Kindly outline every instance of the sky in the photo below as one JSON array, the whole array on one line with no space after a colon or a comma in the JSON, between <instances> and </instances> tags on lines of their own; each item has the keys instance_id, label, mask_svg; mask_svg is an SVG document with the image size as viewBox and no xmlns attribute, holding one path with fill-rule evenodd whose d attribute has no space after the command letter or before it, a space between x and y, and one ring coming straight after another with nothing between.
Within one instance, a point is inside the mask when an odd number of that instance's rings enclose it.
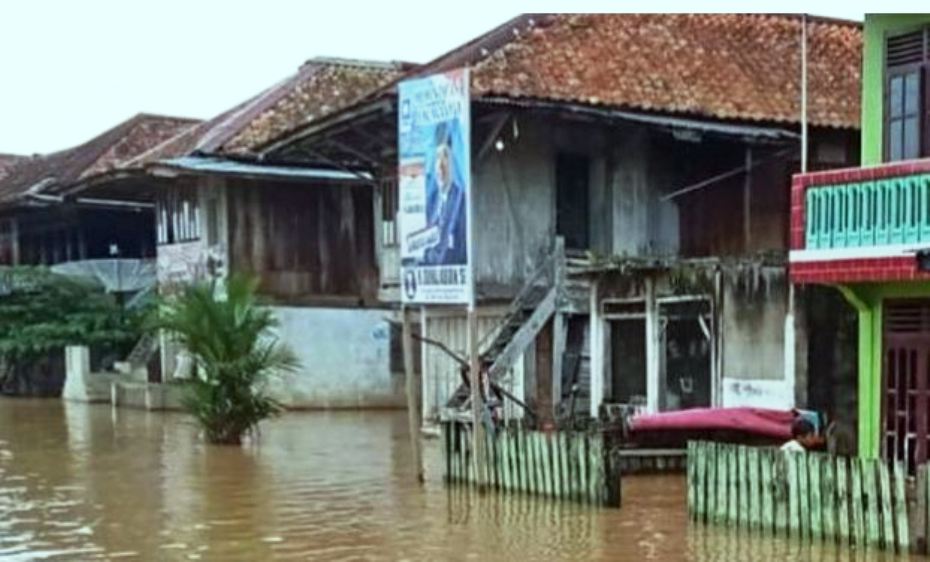
<instances>
[{"instance_id":1,"label":"sky","mask_svg":"<svg viewBox=\"0 0 930 562\"><path fill-rule=\"evenodd\" d=\"M134 114L146 112L208 119L293 73L308 57L323 56L425 62L475 37L523 11L607 11L645 9L652 11L745 11L745 3L729 1L680 2L666 1L515 2L507 0L470 0L466 3L338 0L225 0L8 0L0 5L0 153L32 154L49 152L80 144ZM860 20L867 7L854 2L816 3L817 14ZM770 4L768 11L813 9L812 3L789 0Z\"/></svg>"}]
</instances>

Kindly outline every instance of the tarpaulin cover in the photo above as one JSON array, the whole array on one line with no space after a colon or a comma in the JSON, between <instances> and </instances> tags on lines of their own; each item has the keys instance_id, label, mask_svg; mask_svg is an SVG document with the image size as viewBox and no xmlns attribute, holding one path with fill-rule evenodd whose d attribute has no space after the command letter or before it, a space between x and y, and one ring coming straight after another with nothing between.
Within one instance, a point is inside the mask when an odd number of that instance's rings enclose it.
<instances>
[{"instance_id":1,"label":"tarpaulin cover","mask_svg":"<svg viewBox=\"0 0 930 562\"><path fill-rule=\"evenodd\" d=\"M155 261L150 259L94 259L62 263L52 266L52 272L61 275L80 277L98 282L108 292L135 292L147 290L155 285L156 279Z\"/></svg>"},{"instance_id":2,"label":"tarpaulin cover","mask_svg":"<svg viewBox=\"0 0 930 562\"><path fill-rule=\"evenodd\" d=\"M791 439L791 425L795 415L792 411L743 407L738 408L703 408L636 416L632 420L630 428L632 432L673 431L739 431L770 438L787 440Z\"/></svg>"}]
</instances>

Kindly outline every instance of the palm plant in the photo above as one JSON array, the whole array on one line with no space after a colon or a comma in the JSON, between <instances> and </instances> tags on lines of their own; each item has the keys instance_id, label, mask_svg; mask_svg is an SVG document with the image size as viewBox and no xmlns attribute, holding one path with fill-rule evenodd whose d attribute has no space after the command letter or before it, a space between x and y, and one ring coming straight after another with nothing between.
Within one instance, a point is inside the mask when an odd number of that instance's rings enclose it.
<instances>
[{"instance_id":1,"label":"palm plant","mask_svg":"<svg viewBox=\"0 0 930 562\"><path fill-rule=\"evenodd\" d=\"M269 378L278 373L297 370L299 363L291 350L273 336L277 321L269 309L258 306L256 299L257 281L241 276L232 276L220 292L215 285L206 283L189 285L176 295L165 299L154 325L172 335L191 355L195 368L185 406L201 425L209 442L221 444L240 444L243 436L255 430L259 422L279 412L282 406L270 396L265 388Z\"/></svg>"}]
</instances>

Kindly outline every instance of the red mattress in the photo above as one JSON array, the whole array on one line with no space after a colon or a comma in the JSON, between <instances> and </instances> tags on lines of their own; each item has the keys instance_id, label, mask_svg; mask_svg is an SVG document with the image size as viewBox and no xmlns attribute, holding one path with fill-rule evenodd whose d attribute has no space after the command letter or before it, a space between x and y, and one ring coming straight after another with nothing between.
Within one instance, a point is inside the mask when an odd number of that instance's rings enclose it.
<instances>
[{"instance_id":1,"label":"red mattress","mask_svg":"<svg viewBox=\"0 0 930 562\"><path fill-rule=\"evenodd\" d=\"M795 416L792 411L742 407L740 408L701 408L636 416L632 420L630 429L634 434L640 432L709 431L740 431L750 434L783 440L791 440L791 425Z\"/></svg>"}]
</instances>

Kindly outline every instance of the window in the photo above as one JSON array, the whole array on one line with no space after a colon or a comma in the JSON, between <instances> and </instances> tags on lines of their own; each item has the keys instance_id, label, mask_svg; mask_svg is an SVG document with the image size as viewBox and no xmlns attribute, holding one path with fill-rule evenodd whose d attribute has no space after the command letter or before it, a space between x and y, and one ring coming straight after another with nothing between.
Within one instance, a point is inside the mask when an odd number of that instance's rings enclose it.
<instances>
[{"instance_id":1,"label":"window","mask_svg":"<svg viewBox=\"0 0 930 562\"><path fill-rule=\"evenodd\" d=\"M398 245L396 218L399 207L399 198L397 177L393 176L387 176L381 179L382 230L382 242L384 247L389 247Z\"/></svg>"},{"instance_id":2,"label":"window","mask_svg":"<svg viewBox=\"0 0 930 562\"><path fill-rule=\"evenodd\" d=\"M930 155L930 105L928 98L930 91L930 27L916 31L890 37L886 41L886 66L887 72L885 114L885 158L890 161L905 160Z\"/></svg>"},{"instance_id":3,"label":"window","mask_svg":"<svg viewBox=\"0 0 930 562\"><path fill-rule=\"evenodd\" d=\"M201 235L200 218L200 210L196 188L192 187L177 187L166 190L156 203L157 229L157 241L159 245L180 243L199 240Z\"/></svg>"}]
</instances>

